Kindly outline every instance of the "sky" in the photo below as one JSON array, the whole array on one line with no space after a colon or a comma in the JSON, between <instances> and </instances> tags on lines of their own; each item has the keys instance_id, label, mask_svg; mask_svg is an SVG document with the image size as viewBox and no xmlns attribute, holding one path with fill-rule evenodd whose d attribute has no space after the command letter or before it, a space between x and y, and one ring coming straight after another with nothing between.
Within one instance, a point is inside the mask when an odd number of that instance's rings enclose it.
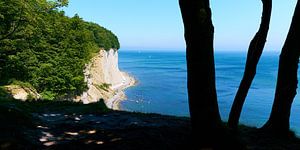
<instances>
[{"instance_id":1,"label":"sky","mask_svg":"<svg viewBox=\"0 0 300 150\"><path fill-rule=\"evenodd\" d=\"M114 32L118 37L121 45L121 49L128 50L154 50L181 51L185 50L184 32L182 20L178 3L178 0L69 0L69 6L63 10L71 17L77 14L85 20L97 23ZM210 0L211 3L213 23L215 27L215 35L214 46L216 51L247 51L250 41L258 29L260 23L262 7L261 0ZM270 29L265 49L267 51L280 51L288 31L295 6L297 0L273 0L273 8Z\"/></svg>"}]
</instances>

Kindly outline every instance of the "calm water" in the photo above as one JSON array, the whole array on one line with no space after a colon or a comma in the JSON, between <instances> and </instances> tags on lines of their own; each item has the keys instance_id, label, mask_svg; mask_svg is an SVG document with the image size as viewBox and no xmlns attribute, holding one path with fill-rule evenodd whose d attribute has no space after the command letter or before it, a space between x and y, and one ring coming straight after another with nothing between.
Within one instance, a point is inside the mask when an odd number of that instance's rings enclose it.
<instances>
[{"instance_id":1,"label":"calm water","mask_svg":"<svg viewBox=\"0 0 300 150\"><path fill-rule=\"evenodd\" d=\"M132 74L139 82L137 86L130 88L126 90L127 100L122 102L121 107L125 110L143 112L156 113L180 116L189 116L186 82L186 69L185 52L148 52L126 51L120 51L119 60L120 69ZM264 53L259 64L257 74L247 97L241 117L241 123L259 127L265 123L269 116L269 115L273 101L276 82L278 59L278 55L275 53ZM227 120L231 105L243 73L246 54L244 53L232 52L217 52L215 57L216 65L216 76L219 107L221 115L223 120ZM299 136L300 134L300 105L299 96L297 96L293 105L291 117L291 128L296 131Z\"/></svg>"}]
</instances>

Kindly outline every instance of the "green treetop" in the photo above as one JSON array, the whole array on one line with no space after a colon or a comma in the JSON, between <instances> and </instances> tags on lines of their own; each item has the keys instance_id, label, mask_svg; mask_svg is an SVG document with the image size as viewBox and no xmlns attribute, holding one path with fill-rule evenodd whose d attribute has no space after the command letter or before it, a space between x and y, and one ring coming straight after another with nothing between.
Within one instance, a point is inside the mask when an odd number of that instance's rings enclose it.
<instances>
[{"instance_id":1,"label":"green treetop","mask_svg":"<svg viewBox=\"0 0 300 150\"><path fill-rule=\"evenodd\" d=\"M100 48L107 49L119 49L120 45L117 37L110 31L94 23L84 21L77 15L71 18L66 16L63 11L58 10L59 7L67 6L68 0L58 0L54 1L40 0L0 0L0 85L11 84L15 81L20 81L25 83L29 83L41 93L44 98L51 99L75 95L79 94L86 89L86 84L84 80L83 70L86 63L90 60L94 53L98 52Z\"/></svg>"}]
</instances>

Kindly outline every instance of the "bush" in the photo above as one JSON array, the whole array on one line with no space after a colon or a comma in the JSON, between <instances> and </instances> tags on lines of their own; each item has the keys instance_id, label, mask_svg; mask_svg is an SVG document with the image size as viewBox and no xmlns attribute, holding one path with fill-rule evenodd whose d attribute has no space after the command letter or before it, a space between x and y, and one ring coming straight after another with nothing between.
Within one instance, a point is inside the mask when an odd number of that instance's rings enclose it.
<instances>
[{"instance_id":1,"label":"bush","mask_svg":"<svg viewBox=\"0 0 300 150\"><path fill-rule=\"evenodd\" d=\"M7 97L8 95L8 93L6 89L4 88L6 87L0 86L0 98Z\"/></svg>"},{"instance_id":2,"label":"bush","mask_svg":"<svg viewBox=\"0 0 300 150\"><path fill-rule=\"evenodd\" d=\"M100 85L95 86L100 90L103 90L107 92L109 91L109 86L110 88L111 84L104 83Z\"/></svg>"}]
</instances>

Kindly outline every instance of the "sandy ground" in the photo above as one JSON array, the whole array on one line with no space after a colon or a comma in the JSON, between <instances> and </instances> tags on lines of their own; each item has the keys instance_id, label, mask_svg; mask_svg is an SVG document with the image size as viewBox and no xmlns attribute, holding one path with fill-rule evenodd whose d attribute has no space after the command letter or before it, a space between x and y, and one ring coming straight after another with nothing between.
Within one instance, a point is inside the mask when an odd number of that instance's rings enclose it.
<instances>
[{"instance_id":1,"label":"sandy ground","mask_svg":"<svg viewBox=\"0 0 300 150\"><path fill-rule=\"evenodd\" d=\"M130 87L135 86L137 82L135 78L131 76L127 73L126 72L122 72L122 74L124 78L123 82L116 86L111 89L115 91L115 94L110 99L106 100L105 99L105 104L106 104L108 108L115 110L119 110L121 109L120 105L121 101L126 100L126 96L124 92L124 90Z\"/></svg>"}]
</instances>

